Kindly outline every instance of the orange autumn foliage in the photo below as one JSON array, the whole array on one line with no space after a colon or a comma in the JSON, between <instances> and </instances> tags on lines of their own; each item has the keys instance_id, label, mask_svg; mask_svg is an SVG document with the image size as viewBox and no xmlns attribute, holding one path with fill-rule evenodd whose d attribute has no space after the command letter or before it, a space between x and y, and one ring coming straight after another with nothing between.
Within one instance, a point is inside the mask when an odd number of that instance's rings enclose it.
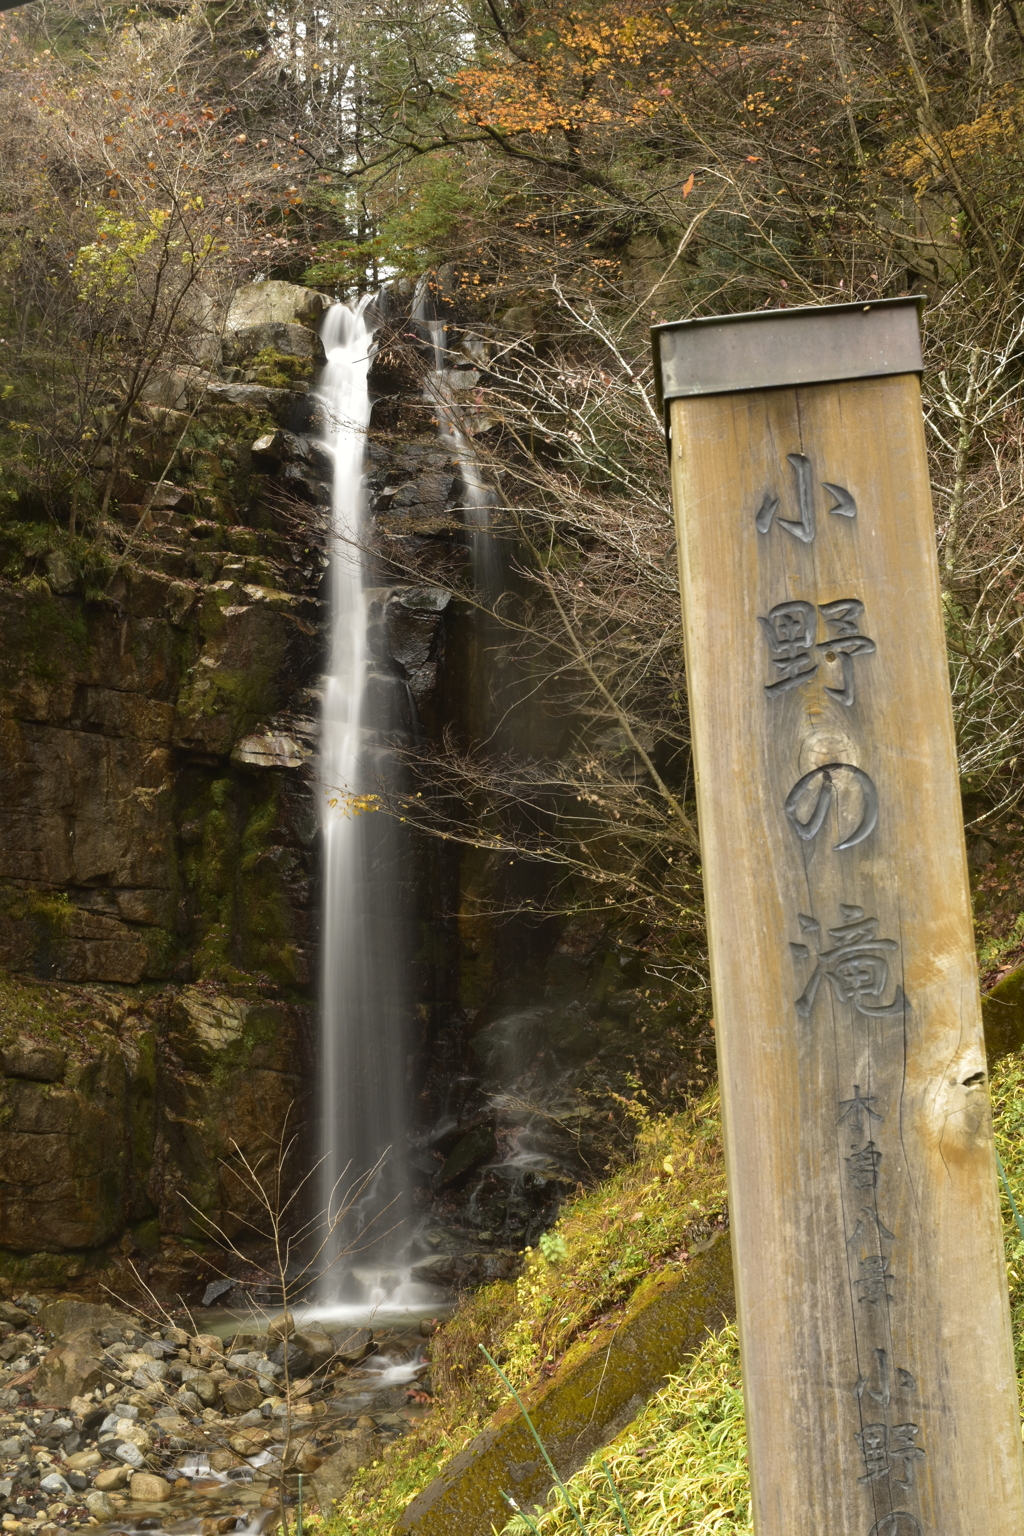
<instances>
[{"instance_id":1,"label":"orange autumn foliage","mask_svg":"<svg viewBox=\"0 0 1024 1536\"><path fill-rule=\"evenodd\" d=\"M491 51L476 66L464 68L455 77L461 121L508 134L645 124L673 101L686 77L696 69L703 36L666 6L627 2L600 6L591 11L553 6L536 13L513 50Z\"/></svg>"}]
</instances>

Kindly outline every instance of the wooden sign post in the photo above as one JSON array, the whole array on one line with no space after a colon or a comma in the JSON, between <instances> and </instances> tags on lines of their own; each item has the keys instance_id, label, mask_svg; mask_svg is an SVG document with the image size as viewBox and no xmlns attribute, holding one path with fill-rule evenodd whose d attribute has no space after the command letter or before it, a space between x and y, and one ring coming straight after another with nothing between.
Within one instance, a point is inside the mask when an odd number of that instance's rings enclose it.
<instances>
[{"instance_id":1,"label":"wooden sign post","mask_svg":"<svg viewBox=\"0 0 1024 1536\"><path fill-rule=\"evenodd\" d=\"M1021 1441L949 689L919 388L921 360L916 302L899 300L684 322L657 328L656 359L668 415L690 707L694 740L756 1533L763 1536L1020 1536L1024 1529Z\"/></svg>"}]
</instances>

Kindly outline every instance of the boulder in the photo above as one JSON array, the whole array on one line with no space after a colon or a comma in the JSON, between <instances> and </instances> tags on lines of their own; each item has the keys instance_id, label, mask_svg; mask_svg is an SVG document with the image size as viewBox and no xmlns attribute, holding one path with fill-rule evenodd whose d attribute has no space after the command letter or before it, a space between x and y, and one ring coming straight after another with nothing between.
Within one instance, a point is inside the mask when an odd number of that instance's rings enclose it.
<instances>
[{"instance_id":1,"label":"boulder","mask_svg":"<svg viewBox=\"0 0 1024 1536\"><path fill-rule=\"evenodd\" d=\"M224 361L233 364L244 364L266 350L285 356L301 359L321 368L326 362L326 355L319 337L315 332L300 324L271 321L242 327L224 343Z\"/></svg>"},{"instance_id":2,"label":"boulder","mask_svg":"<svg viewBox=\"0 0 1024 1536\"><path fill-rule=\"evenodd\" d=\"M103 1328L119 1330L136 1326L135 1321L126 1314L106 1305L90 1303L73 1298L59 1298L44 1304L37 1316L37 1323L49 1332L59 1337L88 1330L95 1332Z\"/></svg>"},{"instance_id":3,"label":"boulder","mask_svg":"<svg viewBox=\"0 0 1024 1536\"><path fill-rule=\"evenodd\" d=\"M272 1443L274 1436L272 1432L263 1427L251 1426L228 1438L228 1444L235 1452L244 1457L250 1457L259 1453Z\"/></svg>"},{"instance_id":4,"label":"boulder","mask_svg":"<svg viewBox=\"0 0 1024 1536\"><path fill-rule=\"evenodd\" d=\"M109 1368L101 1361L102 1347L94 1332L87 1329L69 1335L59 1341L41 1360L32 1388L38 1401L55 1406L70 1406L73 1397L86 1395L112 1379Z\"/></svg>"},{"instance_id":5,"label":"boulder","mask_svg":"<svg viewBox=\"0 0 1024 1536\"><path fill-rule=\"evenodd\" d=\"M0 1320L20 1328L31 1321L31 1314L12 1303L0 1300Z\"/></svg>"},{"instance_id":6,"label":"boulder","mask_svg":"<svg viewBox=\"0 0 1024 1536\"><path fill-rule=\"evenodd\" d=\"M268 1356L271 1363L285 1368L286 1362L285 1352L287 1348L287 1370L290 1378L307 1374L312 1366L312 1361L308 1353L293 1342L286 1344L282 1341Z\"/></svg>"},{"instance_id":7,"label":"boulder","mask_svg":"<svg viewBox=\"0 0 1024 1536\"><path fill-rule=\"evenodd\" d=\"M231 761L240 766L251 768L297 769L304 766L313 756L311 750L300 743L293 736L269 730L264 730L243 738L236 743L231 753Z\"/></svg>"},{"instance_id":8,"label":"boulder","mask_svg":"<svg viewBox=\"0 0 1024 1536\"><path fill-rule=\"evenodd\" d=\"M1019 967L1004 977L982 998L982 1016L987 1057L990 1065L1007 1053L1018 1051L1024 1046L1024 967Z\"/></svg>"},{"instance_id":9,"label":"boulder","mask_svg":"<svg viewBox=\"0 0 1024 1536\"><path fill-rule=\"evenodd\" d=\"M295 1332L296 1326L294 1318L290 1311L286 1311L272 1320L269 1324L267 1330L267 1338L268 1342L278 1341L287 1337Z\"/></svg>"},{"instance_id":10,"label":"boulder","mask_svg":"<svg viewBox=\"0 0 1024 1536\"><path fill-rule=\"evenodd\" d=\"M220 1473L227 1472L241 1464L241 1458L230 1449L221 1448L209 1453L209 1464L212 1471Z\"/></svg>"},{"instance_id":11,"label":"boulder","mask_svg":"<svg viewBox=\"0 0 1024 1536\"><path fill-rule=\"evenodd\" d=\"M293 1337L293 1343L308 1356L314 1370L327 1363L334 1355L334 1345L330 1336L321 1329L312 1327L297 1331Z\"/></svg>"},{"instance_id":12,"label":"boulder","mask_svg":"<svg viewBox=\"0 0 1024 1536\"><path fill-rule=\"evenodd\" d=\"M207 385L207 394L214 402L256 411L265 411L277 420L287 419L291 412L294 400L294 391L256 384L215 382Z\"/></svg>"},{"instance_id":13,"label":"boulder","mask_svg":"<svg viewBox=\"0 0 1024 1536\"><path fill-rule=\"evenodd\" d=\"M230 306L226 322L226 332L235 333L252 327L276 323L290 325L295 323L315 328L331 302L317 291L279 280L270 280L245 285L237 291Z\"/></svg>"},{"instance_id":14,"label":"boulder","mask_svg":"<svg viewBox=\"0 0 1024 1536\"><path fill-rule=\"evenodd\" d=\"M0 1070L5 1076L43 1082L58 1082L64 1075L67 1053L63 1047L21 1035L16 1041L0 1046Z\"/></svg>"},{"instance_id":15,"label":"boulder","mask_svg":"<svg viewBox=\"0 0 1024 1536\"><path fill-rule=\"evenodd\" d=\"M182 1384L197 1397L202 1404L207 1407L212 1407L217 1400L218 1392L218 1385L212 1376L207 1373L192 1367L185 1367L182 1371Z\"/></svg>"},{"instance_id":16,"label":"boulder","mask_svg":"<svg viewBox=\"0 0 1024 1536\"><path fill-rule=\"evenodd\" d=\"M189 411L201 385L195 375L181 370L161 370L152 372L142 387L139 397L141 404L183 412Z\"/></svg>"}]
</instances>

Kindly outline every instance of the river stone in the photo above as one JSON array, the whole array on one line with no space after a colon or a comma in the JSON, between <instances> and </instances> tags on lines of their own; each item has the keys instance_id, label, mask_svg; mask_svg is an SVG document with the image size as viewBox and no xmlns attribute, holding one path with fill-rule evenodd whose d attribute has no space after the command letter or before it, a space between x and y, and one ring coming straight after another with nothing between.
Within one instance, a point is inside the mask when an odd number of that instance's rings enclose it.
<instances>
[{"instance_id":1,"label":"river stone","mask_svg":"<svg viewBox=\"0 0 1024 1536\"><path fill-rule=\"evenodd\" d=\"M274 1432L262 1427L253 1426L229 1437L228 1444L235 1452L244 1457L253 1456L266 1448L274 1440Z\"/></svg>"},{"instance_id":2,"label":"river stone","mask_svg":"<svg viewBox=\"0 0 1024 1536\"><path fill-rule=\"evenodd\" d=\"M101 1465L102 1458L99 1452L93 1449L76 1452L66 1457L65 1461L68 1468L77 1472L85 1472Z\"/></svg>"},{"instance_id":3,"label":"river stone","mask_svg":"<svg viewBox=\"0 0 1024 1536\"><path fill-rule=\"evenodd\" d=\"M132 1379L135 1385L142 1389L167 1378L169 1367L162 1361L150 1360L146 1363L135 1368Z\"/></svg>"},{"instance_id":4,"label":"river stone","mask_svg":"<svg viewBox=\"0 0 1024 1536\"><path fill-rule=\"evenodd\" d=\"M147 1355L156 1360L165 1360L172 1357L176 1357L178 1352L178 1346L160 1339L154 1339L146 1342L142 1347L142 1353Z\"/></svg>"},{"instance_id":5,"label":"river stone","mask_svg":"<svg viewBox=\"0 0 1024 1536\"><path fill-rule=\"evenodd\" d=\"M131 1477L129 1485L129 1495L134 1500L152 1503L163 1502L171 1497L172 1488L165 1478L151 1473L138 1472Z\"/></svg>"},{"instance_id":6,"label":"river stone","mask_svg":"<svg viewBox=\"0 0 1024 1536\"><path fill-rule=\"evenodd\" d=\"M117 1445L113 1453L116 1458L124 1463L129 1467L141 1470L146 1465L142 1453L136 1444L125 1441Z\"/></svg>"},{"instance_id":7,"label":"river stone","mask_svg":"<svg viewBox=\"0 0 1024 1536\"><path fill-rule=\"evenodd\" d=\"M84 1496L83 1503L90 1513L97 1521L102 1521L112 1518L116 1512L115 1506L106 1493L95 1489Z\"/></svg>"},{"instance_id":8,"label":"river stone","mask_svg":"<svg viewBox=\"0 0 1024 1536\"><path fill-rule=\"evenodd\" d=\"M146 1426L136 1418L121 1417L116 1420L113 1431L120 1442L132 1444L143 1450L149 1449L152 1443L151 1436Z\"/></svg>"},{"instance_id":9,"label":"river stone","mask_svg":"<svg viewBox=\"0 0 1024 1536\"><path fill-rule=\"evenodd\" d=\"M8 1323L15 1327L21 1327L31 1321L31 1314L10 1302L0 1301L0 1320Z\"/></svg>"},{"instance_id":10,"label":"river stone","mask_svg":"<svg viewBox=\"0 0 1024 1536\"><path fill-rule=\"evenodd\" d=\"M282 1339L294 1333L296 1326L293 1316L290 1311L286 1311L270 1322L267 1331L267 1337L268 1343Z\"/></svg>"},{"instance_id":11,"label":"river stone","mask_svg":"<svg viewBox=\"0 0 1024 1536\"><path fill-rule=\"evenodd\" d=\"M118 1467L106 1467L97 1472L93 1479L93 1488L104 1493L124 1487L132 1474L130 1467L122 1465Z\"/></svg>"},{"instance_id":12,"label":"river stone","mask_svg":"<svg viewBox=\"0 0 1024 1536\"><path fill-rule=\"evenodd\" d=\"M305 1375L311 1368L312 1362L308 1353L293 1342L289 1342L287 1346L287 1369L290 1377ZM268 1356L270 1363L280 1366L283 1370L285 1366L285 1345L282 1341Z\"/></svg>"},{"instance_id":13,"label":"river stone","mask_svg":"<svg viewBox=\"0 0 1024 1536\"><path fill-rule=\"evenodd\" d=\"M73 1491L70 1485L61 1474L54 1472L48 1474L40 1480L39 1487L45 1492L56 1498L67 1498L71 1496Z\"/></svg>"},{"instance_id":14,"label":"river stone","mask_svg":"<svg viewBox=\"0 0 1024 1536\"><path fill-rule=\"evenodd\" d=\"M193 1367L183 1367L182 1372L182 1382L199 1400L205 1407L212 1407L217 1400L218 1392L217 1384L212 1376Z\"/></svg>"},{"instance_id":15,"label":"river stone","mask_svg":"<svg viewBox=\"0 0 1024 1536\"><path fill-rule=\"evenodd\" d=\"M257 1408L262 1397L259 1387L254 1383L247 1381L226 1381L221 1384L220 1395L226 1411L232 1414L242 1414Z\"/></svg>"},{"instance_id":16,"label":"river stone","mask_svg":"<svg viewBox=\"0 0 1024 1536\"><path fill-rule=\"evenodd\" d=\"M493 1157L497 1149L497 1142L493 1126L486 1123L474 1128L461 1138L447 1158L436 1179L437 1189L443 1189L455 1184L464 1177L475 1167Z\"/></svg>"},{"instance_id":17,"label":"river stone","mask_svg":"<svg viewBox=\"0 0 1024 1536\"><path fill-rule=\"evenodd\" d=\"M334 1355L333 1341L325 1331L313 1327L295 1332L292 1342L308 1356L314 1368L323 1364Z\"/></svg>"}]
</instances>

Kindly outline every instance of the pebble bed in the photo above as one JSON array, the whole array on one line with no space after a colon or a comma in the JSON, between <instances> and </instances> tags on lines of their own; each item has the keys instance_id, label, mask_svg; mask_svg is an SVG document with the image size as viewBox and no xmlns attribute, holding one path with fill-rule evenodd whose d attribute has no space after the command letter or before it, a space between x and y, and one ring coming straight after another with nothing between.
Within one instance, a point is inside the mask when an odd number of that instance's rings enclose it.
<instances>
[{"instance_id":1,"label":"pebble bed","mask_svg":"<svg viewBox=\"0 0 1024 1536\"><path fill-rule=\"evenodd\" d=\"M42 1304L33 1296L0 1303L0 1531L11 1536L55 1536L91 1524L130 1534L162 1530L174 1536L221 1536L230 1531L258 1536L281 1520L282 1505L316 1500L315 1472L330 1458L352 1470L409 1427L430 1399L421 1333L350 1329L332 1334L321 1327L297 1328L289 1316L271 1323L267 1332L218 1337L175 1326L158 1327L119 1315L95 1330L106 1380L61 1408L37 1401L32 1382L54 1339L33 1321Z\"/></svg>"}]
</instances>

